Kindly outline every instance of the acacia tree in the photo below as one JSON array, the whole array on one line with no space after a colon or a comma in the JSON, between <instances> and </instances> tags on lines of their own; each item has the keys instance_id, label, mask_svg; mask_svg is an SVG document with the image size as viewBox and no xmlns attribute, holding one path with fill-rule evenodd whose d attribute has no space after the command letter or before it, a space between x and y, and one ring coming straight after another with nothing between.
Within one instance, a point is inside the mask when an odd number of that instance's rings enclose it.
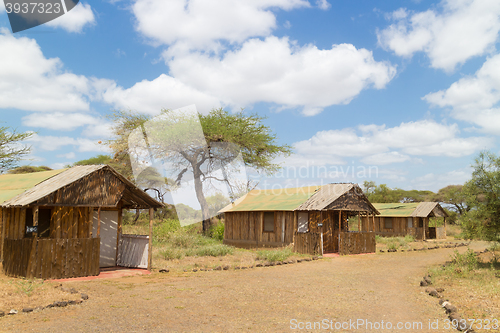
<instances>
[{"instance_id":1,"label":"acacia tree","mask_svg":"<svg viewBox=\"0 0 500 333\"><path fill-rule=\"evenodd\" d=\"M115 159L127 157L132 153L128 143L129 136L138 129L146 138L146 130L145 126L149 126L147 141L148 150L152 157L168 160L176 172L172 179L176 185L185 180L189 173L193 178L196 196L202 210L203 232L208 232L211 226L209 206L205 197L204 186L215 178L213 171L230 162L235 156L236 151L230 147L237 147L241 153L244 164L251 167L260 172L271 174L279 170L280 166L272 161L280 155L290 155L291 147L287 145L279 145L276 140L276 136L262 122L264 118L254 114L247 116L244 112L230 113L221 108L211 110L207 115L197 115L195 120L189 117L182 119L170 119L177 124L182 123L186 125L165 129L164 124L159 122L157 128L149 122L150 117L140 114L121 111L115 112L111 117L115 122L113 129L115 137L107 142L115 153ZM192 130L194 123L201 123L202 138L186 140ZM160 116L166 118L173 117L172 111L162 110ZM222 149L220 144L230 144Z\"/></svg>"},{"instance_id":2,"label":"acacia tree","mask_svg":"<svg viewBox=\"0 0 500 333\"><path fill-rule=\"evenodd\" d=\"M27 139L33 135L33 132L20 133L15 130L11 130L7 127L0 127L0 173L10 169L14 168L20 160L30 152L30 147L21 144L21 142Z\"/></svg>"},{"instance_id":3,"label":"acacia tree","mask_svg":"<svg viewBox=\"0 0 500 333\"><path fill-rule=\"evenodd\" d=\"M463 231L467 237L472 238L476 237L491 241L500 242L500 157L490 152L481 152L475 160L474 169L472 177L464 186L465 195L467 196L467 201L471 207L461 218L461 223Z\"/></svg>"}]
</instances>

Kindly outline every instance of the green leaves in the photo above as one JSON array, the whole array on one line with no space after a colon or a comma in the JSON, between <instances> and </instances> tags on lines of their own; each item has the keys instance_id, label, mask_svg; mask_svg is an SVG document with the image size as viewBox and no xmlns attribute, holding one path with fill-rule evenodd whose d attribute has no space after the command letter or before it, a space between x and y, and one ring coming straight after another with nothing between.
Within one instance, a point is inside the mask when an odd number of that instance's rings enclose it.
<instances>
[{"instance_id":1,"label":"green leaves","mask_svg":"<svg viewBox=\"0 0 500 333\"><path fill-rule=\"evenodd\" d=\"M21 144L21 142L31 137L35 133L33 132L18 133L16 130L9 131L9 127L0 127L0 172L4 172L6 170L14 168L17 164L24 156L28 155L30 151L30 147Z\"/></svg>"}]
</instances>

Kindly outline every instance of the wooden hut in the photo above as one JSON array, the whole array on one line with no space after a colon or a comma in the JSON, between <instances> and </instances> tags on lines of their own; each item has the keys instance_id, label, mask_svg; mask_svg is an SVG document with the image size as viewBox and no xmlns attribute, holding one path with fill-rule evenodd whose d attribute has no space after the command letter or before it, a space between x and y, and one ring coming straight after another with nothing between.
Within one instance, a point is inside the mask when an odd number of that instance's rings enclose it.
<instances>
[{"instance_id":1,"label":"wooden hut","mask_svg":"<svg viewBox=\"0 0 500 333\"><path fill-rule=\"evenodd\" d=\"M89 165L77 166L67 169L25 174L12 174L0 175L0 203L1 251L3 270L7 275L47 279L98 275L101 267L117 266L121 231L121 218L123 209L149 209L151 221L153 209L164 205L148 195L110 167L105 165ZM148 270L151 264L151 251L149 251ZM151 234L148 248L151 249Z\"/></svg>"},{"instance_id":2,"label":"wooden hut","mask_svg":"<svg viewBox=\"0 0 500 333\"><path fill-rule=\"evenodd\" d=\"M436 202L421 202L419 203L374 203L375 208L380 212L380 215L370 218L362 218L361 230L366 232L372 231L381 236L398 236L413 235L417 240L434 239L446 239L446 218L448 215L444 209ZM429 221L431 217L443 218L443 227L429 227Z\"/></svg>"},{"instance_id":3,"label":"wooden hut","mask_svg":"<svg viewBox=\"0 0 500 333\"><path fill-rule=\"evenodd\" d=\"M240 199L221 210L224 214L225 223L224 244L247 248L270 247L280 247L294 243L294 250L303 253L358 253L375 252L375 238L373 233L364 233L348 232L348 217L360 214L378 214L378 212L368 200L357 184L343 183L296 188L287 188L276 190L253 190Z\"/></svg>"}]
</instances>

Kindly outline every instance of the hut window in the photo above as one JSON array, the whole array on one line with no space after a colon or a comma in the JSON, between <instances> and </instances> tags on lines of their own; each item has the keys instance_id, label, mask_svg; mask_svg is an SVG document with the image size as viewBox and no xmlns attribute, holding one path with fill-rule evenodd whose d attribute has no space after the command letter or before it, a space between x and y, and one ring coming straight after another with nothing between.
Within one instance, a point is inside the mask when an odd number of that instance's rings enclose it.
<instances>
[{"instance_id":1,"label":"hut window","mask_svg":"<svg viewBox=\"0 0 500 333\"><path fill-rule=\"evenodd\" d=\"M39 209L38 222L38 227L37 229L38 233L38 237L49 237L50 235L50 225L51 213L51 209Z\"/></svg>"},{"instance_id":2,"label":"hut window","mask_svg":"<svg viewBox=\"0 0 500 333\"><path fill-rule=\"evenodd\" d=\"M412 217L409 217L408 220L408 228L413 228L413 221Z\"/></svg>"},{"instance_id":3,"label":"hut window","mask_svg":"<svg viewBox=\"0 0 500 333\"><path fill-rule=\"evenodd\" d=\"M423 219L421 217L417 218L419 219L419 227L422 228L424 227L423 223Z\"/></svg>"},{"instance_id":4,"label":"hut window","mask_svg":"<svg viewBox=\"0 0 500 333\"><path fill-rule=\"evenodd\" d=\"M274 232L274 212L265 212L264 215L264 232Z\"/></svg>"},{"instance_id":5,"label":"hut window","mask_svg":"<svg viewBox=\"0 0 500 333\"><path fill-rule=\"evenodd\" d=\"M307 233L308 231L308 212L299 212L298 215L298 222L297 231L300 233Z\"/></svg>"},{"instance_id":6,"label":"hut window","mask_svg":"<svg viewBox=\"0 0 500 333\"><path fill-rule=\"evenodd\" d=\"M384 228L387 229L392 229L393 227L392 218L388 217L384 218Z\"/></svg>"}]
</instances>

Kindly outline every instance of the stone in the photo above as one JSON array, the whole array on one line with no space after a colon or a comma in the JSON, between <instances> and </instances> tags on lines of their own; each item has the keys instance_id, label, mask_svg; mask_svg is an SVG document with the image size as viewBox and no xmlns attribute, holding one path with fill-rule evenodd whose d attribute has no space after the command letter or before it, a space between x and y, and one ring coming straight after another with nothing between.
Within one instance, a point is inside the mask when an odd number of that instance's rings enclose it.
<instances>
[{"instance_id":1,"label":"stone","mask_svg":"<svg viewBox=\"0 0 500 333\"><path fill-rule=\"evenodd\" d=\"M420 286L425 287L423 286L428 286L428 284L425 280L421 280L423 281L420 281Z\"/></svg>"},{"instance_id":2,"label":"stone","mask_svg":"<svg viewBox=\"0 0 500 333\"><path fill-rule=\"evenodd\" d=\"M280 261L276 262L276 265L282 265L282 263L283 262Z\"/></svg>"},{"instance_id":3,"label":"stone","mask_svg":"<svg viewBox=\"0 0 500 333\"><path fill-rule=\"evenodd\" d=\"M8 314L9 315L13 315L18 313L18 311L14 309L11 309Z\"/></svg>"},{"instance_id":4,"label":"stone","mask_svg":"<svg viewBox=\"0 0 500 333\"><path fill-rule=\"evenodd\" d=\"M34 309L32 308L24 308L23 307L22 312L26 313L33 312Z\"/></svg>"},{"instance_id":5,"label":"stone","mask_svg":"<svg viewBox=\"0 0 500 333\"><path fill-rule=\"evenodd\" d=\"M443 307L444 307L447 314L456 313L458 311L456 307L451 304L452 303L447 302L446 304L445 303L442 304L445 304Z\"/></svg>"},{"instance_id":6,"label":"stone","mask_svg":"<svg viewBox=\"0 0 500 333\"><path fill-rule=\"evenodd\" d=\"M168 273L169 271L169 269L160 269L159 272L162 273Z\"/></svg>"},{"instance_id":7,"label":"stone","mask_svg":"<svg viewBox=\"0 0 500 333\"><path fill-rule=\"evenodd\" d=\"M89 296L86 294L82 293L81 295L81 299L84 300L88 300Z\"/></svg>"},{"instance_id":8,"label":"stone","mask_svg":"<svg viewBox=\"0 0 500 333\"><path fill-rule=\"evenodd\" d=\"M222 267L220 266L218 266L214 269L219 271L222 270Z\"/></svg>"},{"instance_id":9,"label":"stone","mask_svg":"<svg viewBox=\"0 0 500 333\"><path fill-rule=\"evenodd\" d=\"M310 258L306 258L303 260L310 262L308 261L312 261L312 259Z\"/></svg>"},{"instance_id":10,"label":"stone","mask_svg":"<svg viewBox=\"0 0 500 333\"><path fill-rule=\"evenodd\" d=\"M428 285L431 285L432 283L432 282L429 276L426 276L422 279L427 282Z\"/></svg>"},{"instance_id":11,"label":"stone","mask_svg":"<svg viewBox=\"0 0 500 333\"><path fill-rule=\"evenodd\" d=\"M262 263L258 263L257 265L256 263L256 267L263 267L263 264Z\"/></svg>"},{"instance_id":12,"label":"stone","mask_svg":"<svg viewBox=\"0 0 500 333\"><path fill-rule=\"evenodd\" d=\"M195 268L194 267L192 271L195 272L197 272L199 270Z\"/></svg>"},{"instance_id":13,"label":"stone","mask_svg":"<svg viewBox=\"0 0 500 333\"><path fill-rule=\"evenodd\" d=\"M297 263L303 262L302 261L302 259L297 259Z\"/></svg>"},{"instance_id":14,"label":"stone","mask_svg":"<svg viewBox=\"0 0 500 333\"><path fill-rule=\"evenodd\" d=\"M289 259L288 264L293 264L296 262L294 260L290 260Z\"/></svg>"},{"instance_id":15,"label":"stone","mask_svg":"<svg viewBox=\"0 0 500 333\"><path fill-rule=\"evenodd\" d=\"M5 316L5 312L4 311L0 311L0 317L4 317Z\"/></svg>"},{"instance_id":16,"label":"stone","mask_svg":"<svg viewBox=\"0 0 500 333\"><path fill-rule=\"evenodd\" d=\"M440 293L444 292L444 288L436 288L436 291Z\"/></svg>"},{"instance_id":17,"label":"stone","mask_svg":"<svg viewBox=\"0 0 500 333\"><path fill-rule=\"evenodd\" d=\"M318 257L317 256L313 256L312 259L313 260L318 260Z\"/></svg>"},{"instance_id":18,"label":"stone","mask_svg":"<svg viewBox=\"0 0 500 333\"><path fill-rule=\"evenodd\" d=\"M65 307L69 304L68 303L67 301L62 301L58 302L54 302L54 304L53 302L54 306L59 307Z\"/></svg>"},{"instance_id":19,"label":"stone","mask_svg":"<svg viewBox=\"0 0 500 333\"><path fill-rule=\"evenodd\" d=\"M239 270L240 268L241 267L237 266L233 268L236 270Z\"/></svg>"},{"instance_id":20,"label":"stone","mask_svg":"<svg viewBox=\"0 0 500 333\"><path fill-rule=\"evenodd\" d=\"M227 265L223 267L223 270L229 270L230 266Z\"/></svg>"}]
</instances>

